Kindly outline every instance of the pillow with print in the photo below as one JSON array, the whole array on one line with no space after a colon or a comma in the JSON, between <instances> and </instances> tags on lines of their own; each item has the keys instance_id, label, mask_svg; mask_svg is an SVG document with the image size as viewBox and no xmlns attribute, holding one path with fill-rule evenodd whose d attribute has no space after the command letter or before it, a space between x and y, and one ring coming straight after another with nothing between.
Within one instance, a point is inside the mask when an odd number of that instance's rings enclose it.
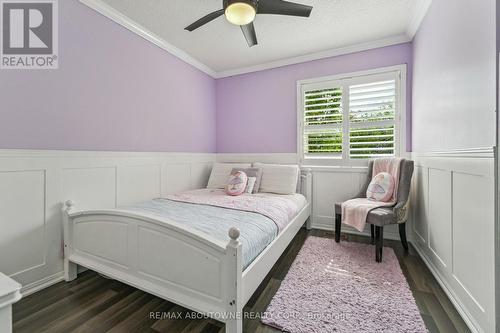
<instances>
[{"instance_id":1,"label":"pillow with print","mask_svg":"<svg viewBox=\"0 0 500 333\"><path fill-rule=\"evenodd\" d=\"M387 202L392 199L394 192L395 185L394 178L388 172L382 172L373 177L367 189L366 196L368 199L376 201Z\"/></svg>"},{"instance_id":2,"label":"pillow with print","mask_svg":"<svg viewBox=\"0 0 500 333\"><path fill-rule=\"evenodd\" d=\"M231 174L233 174L238 171L240 171L245 172L248 177L255 177L255 184L254 184L251 192L246 191L248 192L246 193L257 193L259 190L263 172L262 168L252 167L247 168L243 168L237 167L239 168L233 168L231 172Z\"/></svg>"},{"instance_id":3,"label":"pillow with print","mask_svg":"<svg viewBox=\"0 0 500 333\"><path fill-rule=\"evenodd\" d=\"M226 194L233 196L237 196L243 194L245 191L247 184L248 179L247 174L241 171L238 171L230 175L228 182L226 186Z\"/></svg>"}]
</instances>

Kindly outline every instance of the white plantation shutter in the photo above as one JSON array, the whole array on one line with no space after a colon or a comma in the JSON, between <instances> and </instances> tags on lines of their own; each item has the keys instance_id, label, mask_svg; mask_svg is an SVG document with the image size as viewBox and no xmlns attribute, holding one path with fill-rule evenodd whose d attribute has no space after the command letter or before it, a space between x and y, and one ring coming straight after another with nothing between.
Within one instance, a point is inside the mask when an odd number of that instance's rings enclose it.
<instances>
[{"instance_id":1,"label":"white plantation shutter","mask_svg":"<svg viewBox=\"0 0 500 333\"><path fill-rule=\"evenodd\" d=\"M396 84L395 80L387 80L349 86L349 137L350 141L349 152L350 158L371 158L389 156L395 156L395 128L396 106Z\"/></svg>"},{"instance_id":2,"label":"white plantation shutter","mask_svg":"<svg viewBox=\"0 0 500 333\"><path fill-rule=\"evenodd\" d=\"M329 81L324 80L302 84L300 91L302 98L302 108L299 121L302 134L302 151L304 159L336 159L349 160L393 156L399 154L399 128L398 124L399 114L399 70L385 73L342 78Z\"/></svg>"},{"instance_id":3,"label":"white plantation shutter","mask_svg":"<svg viewBox=\"0 0 500 333\"><path fill-rule=\"evenodd\" d=\"M332 87L330 88L307 90L304 94L304 152L306 156L329 157L342 157L342 126L343 120L342 97L342 88L338 87Z\"/></svg>"}]
</instances>

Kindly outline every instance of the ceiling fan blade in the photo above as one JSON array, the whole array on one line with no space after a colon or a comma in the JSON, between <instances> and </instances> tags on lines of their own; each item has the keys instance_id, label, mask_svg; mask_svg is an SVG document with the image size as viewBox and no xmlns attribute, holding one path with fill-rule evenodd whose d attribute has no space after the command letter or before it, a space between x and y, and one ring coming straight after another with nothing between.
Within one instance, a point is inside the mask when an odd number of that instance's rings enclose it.
<instances>
[{"instance_id":1,"label":"ceiling fan blade","mask_svg":"<svg viewBox=\"0 0 500 333\"><path fill-rule=\"evenodd\" d=\"M211 13L203 17L185 28L185 30L192 31L206 24L224 14L224 8L219 10Z\"/></svg>"},{"instance_id":2,"label":"ceiling fan blade","mask_svg":"<svg viewBox=\"0 0 500 333\"><path fill-rule=\"evenodd\" d=\"M294 16L309 17L313 7L311 6L296 3L280 0L260 0L258 4L258 14L268 14L287 15Z\"/></svg>"},{"instance_id":3,"label":"ceiling fan blade","mask_svg":"<svg viewBox=\"0 0 500 333\"><path fill-rule=\"evenodd\" d=\"M243 33L246 39L248 46L250 47L254 46L258 44L256 34L253 23L254 22L250 23L249 24L240 26Z\"/></svg>"}]
</instances>

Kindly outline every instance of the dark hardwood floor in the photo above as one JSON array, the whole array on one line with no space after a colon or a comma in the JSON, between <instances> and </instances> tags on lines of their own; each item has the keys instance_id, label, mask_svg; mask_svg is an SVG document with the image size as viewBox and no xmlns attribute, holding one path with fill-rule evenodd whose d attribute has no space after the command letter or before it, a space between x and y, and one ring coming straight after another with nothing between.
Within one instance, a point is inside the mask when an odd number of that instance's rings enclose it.
<instances>
[{"instance_id":1,"label":"dark hardwood floor","mask_svg":"<svg viewBox=\"0 0 500 333\"><path fill-rule=\"evenodd\" d=\"M69 283L62 282L23 299L13 306L14 333L25 333L46 332L54 333L85 332L158 332L181 333L212 333L224 332L223 324L213 320L194 318L191 312L179 306L113 280L106 279L90 270L80 274L76 280ZM385 246L393 248L398 256L403 272L407 279L425 322L430 332L469 332L467 327L447 297L421 259L410 246L410 253L405 253L400 243L395 241L385 241ZM307 236L334 237L332 232L301 230L247 304L244 311L255 313L263 312L280 285ZM279 331L261 324L259 319L249 319L244 321L244 332L270 333ZM342 236L349 241L368 242L368 238L350 235ZM182 318L175 319L180 313Z\"/></svg>"}]
</instances>

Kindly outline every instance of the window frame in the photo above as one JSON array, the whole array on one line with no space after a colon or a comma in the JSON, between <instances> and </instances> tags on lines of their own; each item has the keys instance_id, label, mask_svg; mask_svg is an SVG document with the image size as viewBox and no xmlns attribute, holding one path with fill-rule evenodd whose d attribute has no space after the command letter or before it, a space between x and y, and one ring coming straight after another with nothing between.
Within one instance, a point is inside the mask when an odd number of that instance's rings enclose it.
<instances>
[{"instance_id":1,"label":"window frame","mask_svg":"<svg viewBox=\"0 0 500 333\"><path fill-rule=\"evenodd\" d=\"M304 116L305 106L304 91L319 88L323 88L337 86L343 88L342 102L343 120L341 125L342 127L343 138L349 138L350 125L349 122L349 109L348 105L349 97L349 91L345 88L351 85L369 83L370 79L374 81L389 79L394 79L396 87L395 116L394 122L395 132L395 156L400 157L405 156L406 150L406 64L380 68L309 79L297 81L297 147L298 157L301 165L322 166L365 166L371 158L361 159L350 159L349 154L349 143L343 139L342 148L342 157L337 158L333 157L306 157L304 153Z\"/></svg>"}]
</instances>

